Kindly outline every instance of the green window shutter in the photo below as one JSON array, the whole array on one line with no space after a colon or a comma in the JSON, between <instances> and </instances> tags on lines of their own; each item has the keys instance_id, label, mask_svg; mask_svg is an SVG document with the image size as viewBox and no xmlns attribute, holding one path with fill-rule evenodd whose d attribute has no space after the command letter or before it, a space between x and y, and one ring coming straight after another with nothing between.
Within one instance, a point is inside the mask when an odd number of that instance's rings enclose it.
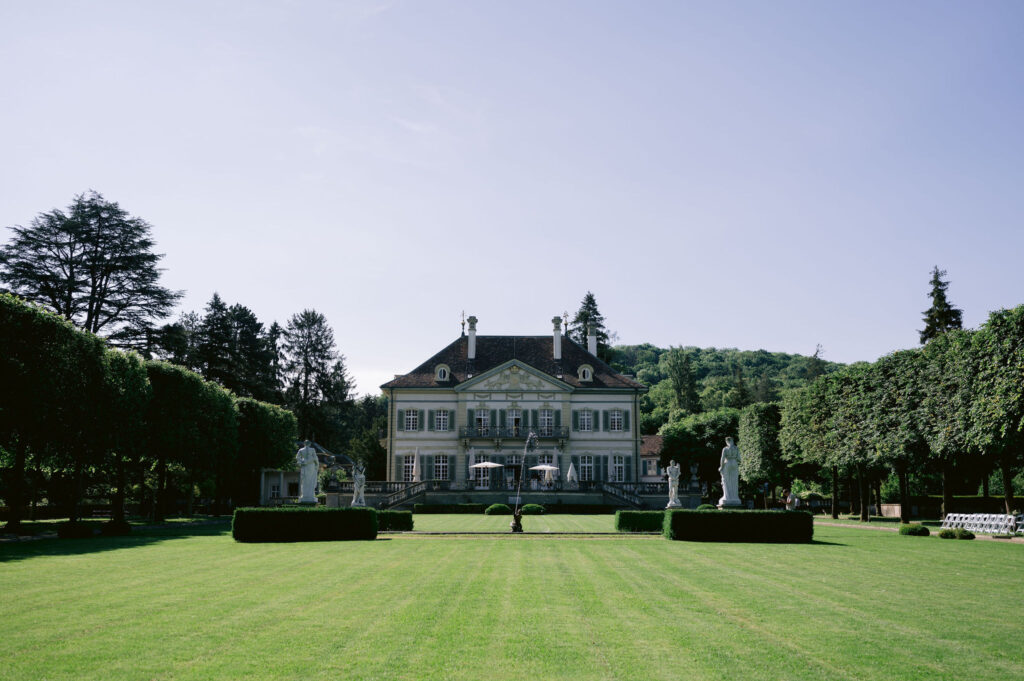
<instances>
[{"instance_id":1,"label":"green window shutter","mask_svg":"<svg viewBox=\"0 0 1024 681\"><path fill-rule=\"evenodd\" d=\"M435 430L435 410L429 410L427 417L427 428L430 432Z\"/></svg>"},{"instance_id":2,"label":"green window shutter","mask_svg":"<svg viewBox=\"0 0 1024 681\"><path fill-rule=\"evenodd\" d=\"M467 409L467 426L471 428L475 427L475 413L473 409Z\"/></svg>"},{"instance_id":3,"label":"green window shutter","mask_svg":"<svg viewBox=\"0 0 1024 681\"><path fill-rule=\"evenodd\" d=\"M493 409L490 412L489 426L492 428L498 426L497 419L497 410Z\"/></svg>"},{"instance_id":4,"label":"green window shutter","mask_svg":"<svg viewBox=\"0 0 1024 681\"><path fill-rule=\"evenodd\" d=\"M521 424L520 422L521 427L525 429L529 427L530 420L529 419L529 410L523 409L521 411Z\"/></svg>"},{"instance_id":5,"label":"green window shutter","mask_svg":"<svg viewBox=\"0 0 1024 681\"><path fill-rule=\"evenodd\" d=\"M499 411L499 426L505 429L506 425L506 418L507 412L504 408Z\"/></svg>"},{"instance_id":6,"label":"green window shutter","mask_svg":"<svg viewBox=\"0 0 1024 681\"><path fill-rule=\"evenodd\" d=\"M453 410L448 410L448 427L449 431L454 431L456 428L455 420L455 416L456 412Z\"/></svg>"},{"instance_id":7,"label":"green window shutter","mask_svg":"<svg viewBox=\"0 0 1024 681\"><path fill-rule=\"evenodd\" d=\"M534 428L538 427L539 423L538 410L531 410L530 422Z\"/></svg>"},{"instance_id":8,"label":"green window shutter","mask_svg":"<svg viewBox=\"0 0 1024 681\"><path fill-rule=\"evenodd\" d=\"M421 472L421 480L425 481L434 479L434 457L430 455L423 457L423 468Z\"/></svg>"},{"instance_id":9,"label":"green window shutter","mask_svg":"<svg viewBox=\"0 0 1024 681\"><path fill-rule=\"evenodd\" d=\"M554 425L556 428L561 427L562 423L561 422L561 409L557 410L554 410Z\"/></svg>"},{"instance_id":10,"label":"green window shutter","mask_svg":"<svg viewBox=\"0 0 1024 681\"><path fill-rule=\"evenodd\" d=\"M579 477L580 473L580 459L578 455L571 455L571 461L574 466L577 477Z\"/></svg>"},{"instance_id":11,"label":"green window shutter","mask_svg":"<svg viewBox=\"0 0 1024 681\"><path fill-rule=\"evenodd\" d=\"M630 410L623 410L623 431L630 431Z\"/></svg>"},{"instance_id":12,"label":"green window shutter","mask_svg":"<svg viewBox=\"0 0 1024 681\"><path fill-rule=\"evenodd\" d=\"M405 410L397 410L397 426L396 430L401 431L405 430Z\"/></svg>"},{"instance_id":13,"label":"green window shutter","mask_svg":"<svg viewBox=\"0 0 1024 681\"><path fill-rule=\"evenodd\" d=\"M572 431L579 431L579 414L578 410L572 410Z\"/></svg>"},{"instance_id":14,"label":"green window shutter","mask_svg":"<svg viewBox=\"0 0 1024 681\"><path fill-rule=\"evenodd\" d=\"M424 410L418 410L418 430L424 430Z\"/></svg>"},{"instance_id":15,"label":"green window shutter","mask_svg":"<svg viewBox=\"0 0 1024 681\"><path fill-rule=\"evenodd\" d=\"M602 430L608 433L609 429L609 412L606 410L602 410Z\"/></svg>"},{"instance_id":16,"label":"green window shutter","mask_svg":"<svg viewBox=\"0 0 1024 681\"><path fill-rule=\"evenodd\" d=\"M456 466L456 459L455 455L448 455L448 480L453 479L455 464Z\"/></svg>"},{"instance_id":17,"label":"green window shutter","mask_svg":"<svg viewBox=\"0 0 1024 681\"><path fill-rule=\"evenodd\" d=\"M624 482L632 482L632 457L624 457Z\"/></svg>"}]
</instances>

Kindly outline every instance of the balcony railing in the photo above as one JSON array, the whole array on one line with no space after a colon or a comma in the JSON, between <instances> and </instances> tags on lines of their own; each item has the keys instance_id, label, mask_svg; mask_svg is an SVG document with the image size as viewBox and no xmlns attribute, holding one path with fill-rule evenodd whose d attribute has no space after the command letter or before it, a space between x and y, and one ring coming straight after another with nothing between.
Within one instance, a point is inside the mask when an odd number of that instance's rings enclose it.
<instances>
[{"instance_id":1,"label":"balcony railing","mask_svg":"<svg viewBox=\"0 0 1024 681\"><path fill-rule=\"evenodd\" d=\"M470 426L459 428L459 438L490 438L513 439L525 439L532 430L540 439L567 439L569 435L569 427L537 427L533 428L517 427L491 427Z\"/></svg>"}]
</instances>

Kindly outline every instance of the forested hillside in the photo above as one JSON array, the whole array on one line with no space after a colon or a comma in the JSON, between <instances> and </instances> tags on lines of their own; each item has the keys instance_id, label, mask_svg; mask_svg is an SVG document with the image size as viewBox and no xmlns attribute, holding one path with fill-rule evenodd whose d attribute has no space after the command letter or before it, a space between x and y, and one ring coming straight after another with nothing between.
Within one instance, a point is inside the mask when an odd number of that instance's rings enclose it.
<instances>
[{"instance_id":1,"label":"forested hillside","mask_svg":"<svg viewBox=\"0 0 1024 681\"><path fill-rule=\"evenodd\" d=\"M778 401L783 390L803 386L817 376L834 371L843 365L822 360L820 347L811 357L763 350L743 351L732 348L706 348L688 347L660 348L651 344L614 346L610 351L611 366L621 373L632 375L651 389L641 402L641 427L643 433L656 433L675 410L677 419L685 414L716 410L724 407L741 408L751 403Z\"/></svg>"}]
</instances>

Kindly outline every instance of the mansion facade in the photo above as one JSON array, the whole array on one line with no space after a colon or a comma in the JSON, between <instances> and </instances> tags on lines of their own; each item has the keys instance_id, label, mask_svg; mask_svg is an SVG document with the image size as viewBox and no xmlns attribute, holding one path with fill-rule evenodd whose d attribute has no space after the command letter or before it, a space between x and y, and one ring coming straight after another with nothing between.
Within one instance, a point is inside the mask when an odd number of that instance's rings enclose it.
<instances>
[{"instance_id":1,"label":"mansion facade","mask_svg":"<svg viewBox=\"0 0 1024 681\"><path fill-rule=\"evenodd\" d=\"M553 332L547 336L477 336L477 319L469 317L469 331L410 372L380 386L389 400L387 447L387 480L394 482L433 481L448 490L514 490L521 483L523 491L553 489L567 483L571 466L579 483L628 483L641 481L641 439L638 432L639 400L648 388L629 377L620 375L596 356L596 335L588 331L588 348L583 348L562 333L561 318L552 318ZM530 431L537 435L537 447L524 456L524 445ZM552 468L541 471L530 468L546 464ZM490 467L473 467L486 462Z\"/></svg>"}]
</instances>

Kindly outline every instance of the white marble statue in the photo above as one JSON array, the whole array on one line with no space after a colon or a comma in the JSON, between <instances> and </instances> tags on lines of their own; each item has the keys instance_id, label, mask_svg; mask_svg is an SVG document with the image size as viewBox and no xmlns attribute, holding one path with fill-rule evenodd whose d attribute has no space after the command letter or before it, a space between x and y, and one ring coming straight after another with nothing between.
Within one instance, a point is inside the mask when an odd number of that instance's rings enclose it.
<instances>
[{"instance_id":1,"label":"white marble statue","mask_svg":"<svg viewBox=\"0 0 1024 681\"><path fill-rule=\"evenodd\" d=\"M723 494L718 504L720 508L724 507L741 506L741 501L738 492L740 452L732 437L727 437L725 446L722 451L719 470L721 475Z\"/></svg>"},{"instance_id":2,"label":"white marble statue","mask_svg":"<svg viewBox=\"0 0 1024 681\"><path fill-rule=\"evenodd\" d=\"M364 498L366 478L365 473L365 469L362 465L356 464L353 469L353 496L351 506L356 507L363 507L367 505Z\"/></svg>"},{"instance_id":3,"label":"white marble statue","mask_svg":"<svg viewBox=\"0 0 1024 681\"><path fill-rule=\"evenodd\" d=\"M297 451L295 459L300 468L300 494L299 503L317 503L316 494L316 487L319 470L319 460L315 450L311 446L310 441L306 440L303 447Z\"/></svg>"},{"instance_id":4,"label":"white marble statue","mask_svg":"<svg viewBox=\"0 0 1024 681\"><path fill-rule=\"evenodd\" d=\"M668 476L669 498L666 508L678 508L682 506L678 496L679 479L681 472L681 468L673 459L665 470Z\"/></svg>"}]
</instances>

